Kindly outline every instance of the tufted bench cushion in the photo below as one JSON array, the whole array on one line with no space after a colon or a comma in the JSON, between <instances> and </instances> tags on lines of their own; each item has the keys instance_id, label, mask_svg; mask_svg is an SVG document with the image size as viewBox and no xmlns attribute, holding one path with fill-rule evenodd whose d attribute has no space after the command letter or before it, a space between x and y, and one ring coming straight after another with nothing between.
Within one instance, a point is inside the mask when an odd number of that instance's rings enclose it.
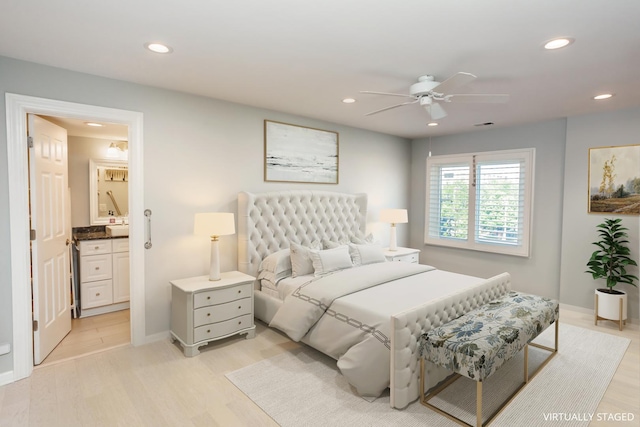
<instances>
[{"instance_id":1,"label":"tufted bench cushion","mask_svg":"<svg viewBox=\"0 0 640 427\"><path fill-rule=\"evenodd\" d=\"M472 311L446 324L431 330L421 336L419 344L420 356L438 365L477 381L481 381L493 374L499 367L520 351L558 318L558 301L518 292L511 292L506 295Z\"/></svg>"}]
</instances>

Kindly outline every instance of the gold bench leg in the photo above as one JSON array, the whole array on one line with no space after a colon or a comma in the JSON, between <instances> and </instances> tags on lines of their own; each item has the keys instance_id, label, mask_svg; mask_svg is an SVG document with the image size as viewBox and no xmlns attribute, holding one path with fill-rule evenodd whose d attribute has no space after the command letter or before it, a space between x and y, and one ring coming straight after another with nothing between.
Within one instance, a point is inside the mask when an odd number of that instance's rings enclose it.
<instances>
[{"instance_id":1,"label":"gold bench leg","mask_svg":"<svg viewBox=\"0 0 640 427\"><path fill-rule=\"evenodd\" d=\"M514 392L494 413L490 415L486 422L482 424L482 381L477 381L476 392L476 427L486 427L494 420L519 393L550 361L558 353L559 343L559 319L555 320L555 333L554 348L549 347L534 343L527 344L524 348L524 381ZM473 427L472 425L427 402L445 389L456 380L460 377L460 374L455 374L434 390L430 394L426 395L424 390L425 380L425 360L421 356L420 361L420 377L419 381L420 393L420 403L425 406L464 426ZM552 352L531 375L528 374L528 351L529 345Z\"/></svg>"}]
</instances>

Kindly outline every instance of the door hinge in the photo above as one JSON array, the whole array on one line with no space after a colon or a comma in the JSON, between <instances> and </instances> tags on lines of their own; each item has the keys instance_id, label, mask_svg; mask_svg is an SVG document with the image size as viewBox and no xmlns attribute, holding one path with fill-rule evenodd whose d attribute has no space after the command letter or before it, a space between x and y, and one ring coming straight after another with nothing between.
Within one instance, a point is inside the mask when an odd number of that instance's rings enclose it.
<instances>
[{"instance_id":1,"label":"door hinge","mask_svg":"<svg viewBox=\"0 0 640 427\"><path fill-rule=\"evenodd\" d=\"M33 137L29 136L27 138L28 146L29 148L33 148L34 145L33 141Z\"/></svg>"},{"instance_id":2,"label":"door hinge","mask_svg":"<svg viewBox=\"0 0 640 427\"><path fill-rule=\"evenodd\" d=\"M37 320L33 320L33 332L38 331L38 322Z\"/></svg>"},{"instance_id":3,"label":"door hinge","mask_svg":"<svg viewBox=\"0 0 640 427\"><path fill-rule=\"evenodd\" d=\"M30 229L30 239L31 241L35 241L36 239L36 230L34 229Z\"/></svg>"}]
</instances>

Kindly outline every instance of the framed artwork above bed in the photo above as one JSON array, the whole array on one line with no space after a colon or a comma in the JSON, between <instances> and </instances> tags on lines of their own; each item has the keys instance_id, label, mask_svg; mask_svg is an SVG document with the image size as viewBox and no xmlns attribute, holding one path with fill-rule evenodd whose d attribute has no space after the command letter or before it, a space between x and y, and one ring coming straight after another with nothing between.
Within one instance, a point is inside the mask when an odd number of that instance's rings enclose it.
<instances>
[{"instance_id":1,"label":"framed artwork above bed","mask_svg":"<svg viewBox=\"0 0 640 427\"><path fill-rule=\"evenodd\" d=\"M289 182L338 184L339 174L339 136L337 132L323 130L273 121L264 120L264 180L275 182Z\"/></svg>"}]
</instances>

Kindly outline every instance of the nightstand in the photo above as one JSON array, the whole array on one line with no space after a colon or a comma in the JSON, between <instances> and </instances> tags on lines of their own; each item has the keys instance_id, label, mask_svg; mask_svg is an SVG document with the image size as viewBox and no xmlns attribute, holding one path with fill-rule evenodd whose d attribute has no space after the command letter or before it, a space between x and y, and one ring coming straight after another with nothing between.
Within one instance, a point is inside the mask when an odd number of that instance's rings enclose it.
<instances>
[{"instance_id":1,"label":"nightstand","mask_svg":"<svg viewBox=\"0 0 640 427\"><path fill-rule=\"evenodd\" d=\"M178 340L183 347L185 356L190 357L200 354L198 348L211 342L237 334L246 334L247 339L255 337L255 330L253 308L253 301L254 277L235 271L221 273L221 279L217 281L210 281L208 276L202 276L170 281L172 288L171 315L171 341Z\"/></svg>"},{"instance_id":2,"label":"nightstand","mask_svg":"<svg viewBox=\"0 0 640 427\"><path fill-rule=\"evenodd\" d=\"M419 263L419 256L420 250L411 248L398 247L397 250L393 251L389 250L389 248L384 248L383 251L387 261L397 261L413 263Z\"/></svg>"}]
</instances>

